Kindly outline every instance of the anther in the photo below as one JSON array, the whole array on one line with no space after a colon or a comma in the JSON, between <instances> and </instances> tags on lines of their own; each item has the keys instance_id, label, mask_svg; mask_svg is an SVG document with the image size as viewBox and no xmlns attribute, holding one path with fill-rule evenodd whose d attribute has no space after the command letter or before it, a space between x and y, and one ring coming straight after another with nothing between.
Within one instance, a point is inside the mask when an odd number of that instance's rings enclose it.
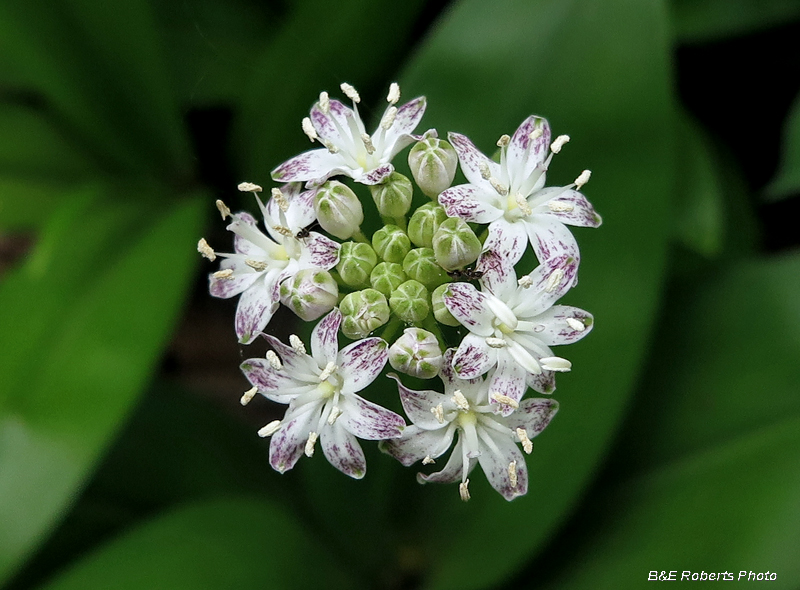
<instances>
[{"instance_id":1,"label":"anther","mask_svg":"<svg viewBox=\"0 0 800 590\"><path fill-rule=\"evenodd\" d=\"M518 481L516 466L516 460L514 460L509 463L508 468L508 473L511 487L516 489Z\"/></svg>"},{"instance_id":2,"label":"anther","mask_svg":"<svg viewBox=\"0 0 800 590\"><path fill-rule=\"evenodd\" d=\"M459 490L460 496L462 501L467 502L470 498L470 494L468 489L469 479L459 484Z\"/></svg>"},{"instance_id":3,"label":"anther","mask_svg":"<svg viewBox=\"0 0 800 590\"><path fill-rule=\"evenodd\" d=\"M277 233L286 237L294 237L295 233L290 228L280 225L276 225L271 228Z\"/></svg>"},{"instance_id":4,"label":"anther","mask_svg":"<svg viewBox=\"0 0 800 590\"><path fill-rule=\"evenodd\" d=\"M362 141L368 154L372 154L375 152L375 148L372 142L371 137L366 133L362 133L361 136Z\"/></svg>"},{"instance_id":5,"label":"anther","mask_svg":"<svg viewBox=\"0 0 800 590\"><path fill-rule=\"evenodd\" d=\"M479 164L479 170L481 175L484 180L489 180L491 177L491 171L489 166L487 162L481 161Z\"/></svg>"},{"instance_id":6,"label":"anther","mask_svg":"<svg viewBox=\"0 0 800 590\"><path fill-rule=\"evenodd\" d=\"M495 178L490 176L489 182L496 192L502 196L506 196L510 190Z\"/></svg>"},{"instance_id":7,"label":"anther","mask_svg":"<svg viewBox=\"0 0 800 590\"><path fill-rule=\"evenodd\" d=\"M515 200L520 209L524 214L528 216L532 214L532 210L528 204L528 203L524 196L520 194L517 194Z\"/></svg>"},{"instance_id":8,"label":"anther","mask_svg":"<svg viewBox=\"0 0 800 590\"><path fill-rule=\"evenodd\" d=\"M328 114L330 110L330 105L329 96L327 92L324 91L320 93L318 104L320 109L324 114Z\"/></svg>"},{"instance_id":9,"label":"anther","mask_svg":"<svg viewBox=\"0 0 800 590\"><path fill-rule=\"evenodd\" d=\"M538 127L532 131L529 135L529 140L533 140L537 139L543 135L543 131L541 127Z\"/></svg>"},{"instance_id":10,"label":"anther","mask_svg":"<svg viewBox=\"0 0 800 590\"><path fill-rule=\"evenodd\" d=\"M497 393L493 393L490 398L502 405L508 406L516 410L519 406L518 402L512 398L502 394Z\"/></svg>"},{"instance_id":11,"label":"anther","mask_svg":"<svg viewBox=\"0 0 800 590\"><path fill-rule=\"evenodd\" d=\"M216 259L216 255L214 251L203 237L198 242L197 247L197 251L205 258L213 262Z\"/></svg>"},{"instance_id":12,"label":"anther","mask_svg":"<svg viewBox=\"0 0 800 590\"><path fill-rule=\"evenodd\" d=\"M342 92L356 104L360 102L360 95L353 86L347 83L342 83L340 86Z\"/></svg>"},{"instance_id":13,"label":"anther","mask_svg":"<svg viewBox=\"0 0 800 590\"><path fill-rule=\"evenodd\" d=\"M265 262L257 260L251 259L245 259L245 264L251 268L259 272L266 270L267 266Z\"/></svg>"},{"instance_id":14,"label":"anther","mask_svg":"<svg viewBox=\"0 0 800 590\"><path fill-rule=\"evenodd\" d=\"M575 181L576 188L579 190L586 184L587 184L590 179L591 175L591 170L584 170Z\"/></svg>"},{"instance_id":15,"label":"anther","mask_svg":"<svg viewBox=\"0 0 800 590\"><path fill-rule=\"evenodd\" d=\"M531 287L533 285L533 281L531 277L529 275L525 275L518 279L518 285L526 289Z\"/></svg>"},{"instance_id":16,"label":"anther","mask_svg":"<svg viewBox=\"0 0 800 590\"><path fill-rule=\"evenodd\" d=\"M306 354L306 350L305 346L298 336L294 334L289 336L290 344L293 349L300 354Z\"/></svg>"},{"instance_id":17,"label":"anther","mask_svg":"<svg viewBox=\"0 0 800 590\"><path fill-rule=\"evenodd\" d=\"M440 402L437 406L431 407L430 411L441 425L444 423L444 413L443 406Z\"/></svg>"},{"instance_id":18,"label":"anther","mask_svg":"<svg viewBox=\"0 0 800 590\"><path fill-rule=\"evenodd\" d=\"M566 318L566 322L569 326L569 327L578 332L583 332L586 327L584 323L574 318Z\"/></svg>"},{"instance_id":19,"label":"anther","mask_svg":"<svg viewBox=\"0 0 800 590\"><path fill-rule=\"evenodd\" d=\"M397 113L397 108L391 105L386 111L381 121L380 125L382 129L387 130L391 128L394 123Z\"/></svg>"},{"instance_id":20,"label":"anther","mask_svg":"<svg viewBox=\"0 0 800 590\"><path fill-rule=\"evenodd\" d=\"M529 438L525 429L523 428L517 428L516 431L517 436L522 444L524 452L527 454L531 453L533 449L533 444Z\"/></svg>"},{"instance_id":21,"label":"anther","mask_svg":"<svg viewBox=\"0 0 800 590\"><path fill-rule=\"evenodd\" d=\"M430 455L428 455L422 460L422 464L425 465L433 464L435 463L434 459L431 458Z\"/></svg>"},{"instance_id":22,"label":"anther","mask_svg":"<svg viewBox=\"0 0 800 590\"><path fill-rule=\"evenodd\" d=\"M225 204L222 200L216 200L216 206L219 211L221 215L223 220L230 216L231 216L231 212L229 208Z\"/></svg>"},{"instance_id":23,"label":"anther","mask_svg":"<svg viewBox=\"0 0 800 590\"><path fill-rule=\"evenodd\" d=\"M564 276L564 270L560 268L557 268L550 274L546 282L545 291L549 293L553 292L560 284Z\"/></svg>"},{"instance_id":24,"label":"anther","mask_svg":"<svg viewBox=\"0 0 800 590\"><path fill-rule=\"evenodd\" d=\"M551 151L555 154L559 153L565 144L570 141L570 137L567 135L560 135L553 141L550 147Z\"/></svg>"},{"instance_id":25,"label":"anther","mask_svg":"<svg viewBox=\"0 0 800 590\"><path fill-rule=\"evenodd\" d=\"M566 359L559 357L545 357L540 359L540 362L542 369L559 372L567 372L571 370L571 362Z\"/></svg>"},{"instance_id":26,"label":"anther","mask_svg":"<svg viewBox=\"0 0 800 590\"><path fill-rule=\"evenodd\" d=\"M243 394L240 400L241 406L246 406L253 398L257 392L258 388L254 386Z\"/></svg>"},{"instance_id":27,"label":"anther","mask_svg":"<svg viewBox=\"0 0 800 590\"><path fill-rule=\"evenodd\" d=\"M333 362L328 362L324 370L320 373L319 377L319 381L322 382L326 381L332 374L336 371L337 367Z\"/></svg>"},{"instance_id":28,"label":"anther","mask_svg":"<svg viewBox=\"0 0 800 590\"><path fill-rule=\"evenodd\" d=\"M266 352L266 359L274 370L282 370L282 364L277 354L274 351L270 350Z\"/></svg>"},{"instance_id":29,"label":"anther","mask_svg":"<svg viewBox=\"0 0 800 590\"><path fill-rule=\"evenodd\" d=\"M341 416L342 412L337 406L334 406L331 411L328 417L327 422L331 427L335 423L339 416Z\"/></svg>"},{"instance_id":30,"label":"anther","mask_svg":"<svg viewBox=\"0 0 800 590\"><path fill-rule=\"evenodd\" d=\"M261 428L258 432L258 436L263 438L268 437L272 435L280 429L281 425L281 420L274 420L265 426Z\"/></svg>"},{"instance_id":31,"label":"anther","mask_svg":"<svg viewBox=\"0 0 800 590\"><path fill-rule=\"evenodd\" d=\"M400 86L394 82L390 84L389 92L386 99L388 103L392 105L396 104L399 100L400 96Z\"/></svg>"},{"instance_id":32,"label":"anther","mask_svg":"<svg viewBox=\"0 0 800 590\"><path fill-rule=\"evenodd\" d=\"M555 200L550 200L547 204L550 211L555 212L569 212L573 211L574 207L572 204L566 202Z\"/></svg>"},{"instance_id":33,"label":"anther","mask_svg":"<svg viewBox=\"0 0 800 590\"><path fill-rule=\"evenodd\" d=\"M458 408L465 412L469 410L469 403L468 401L460 390L456 390L451 400L455 403Z\"/></svg>"},{"instance_id":34,"label":"anther","mask_svg":"<svg viewBox=\"0 0 800 590\"><path fill-rule=\"evenodd\" d=\"M506 347L507 343L505 339L493 337L487 337L485 340L487 345L492 348L496 348L497 349Z\"/></svg>"},{"instance_id":35,"label":"anther","mask_svg":"<svg viewBox=\"0 0 800 590\"><path fill-rule=\"evenodd\" d=\"M501 148L506 147L509 145L511 139L509 135L505 134L498 139L496 145Z\"/></svg>"},{"instance_id":36,"label":"anther","mask_svg":"<svg viewBox=\"0 0 800 590\"><path fill-rule=\"evenodd\" d=\"M335 154L339 152L339 148L333 144L333 143L326 139L327 140L323 140L323 144L328 150L331 154Z\"/></svg>"},{"instance_id":37,"label":"anther","mask_svg":"<svg viewBox=\"0 0 800 590\"><path fill-rule=\"evenodd\" d=\"M302 127L303 131L308 137L311 142L314 142L318 137L316 132L309 117L305 117L302 121Z\"/></svg>"},{"instance_id":38,"label":"anther","mask_svg":"<svg viewBox=\"0 0 800 590\"><path fill-rule=\"evenodd\" d=\"M272 197L276 202L281 210L281 211L285 212L289 210L289 205L288 201L285 196L279 188L276 187L271 189L271 193Z\"/></svg>"},{"instance_id":39,"label":"anther","mask_svg":"<svg viewBox=\"0 0 800 590\"><path fill-rule=\"evenodd\" d=\"M314 446L318 438L318 433L312 431L309 434L308 438L306 442L304 451L307 457L312 457L314 453Z\"/></svg>"},{"instance_id":40,"label":"anther","mask_svg":"<svg viewBox=\"0 0 800 590\"><path fill-rule=\"evenodd\" d=\"M264 189L257 185L250 182L241 182L237 188L244 193L259 193L264 190Z\"/></svg>"},{"instance_id":41,"label":"anther","mask_svg":"<svg viewBox=\"0 0 800 590\"><path fill-rule=\"evenodd\" d=\"M229 279L233 278L233 269L224 269L216 272L212 274L213 278L218 279Z\"/></svg>"}]
</instances>

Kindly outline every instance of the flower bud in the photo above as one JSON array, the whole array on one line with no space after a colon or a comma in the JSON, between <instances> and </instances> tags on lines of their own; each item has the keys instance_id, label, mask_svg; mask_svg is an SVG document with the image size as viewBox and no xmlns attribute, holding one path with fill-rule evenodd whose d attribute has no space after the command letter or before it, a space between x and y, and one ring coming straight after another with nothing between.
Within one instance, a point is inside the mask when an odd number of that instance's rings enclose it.
<instances>
[{"instance_id":1,"label":"flower bud","mask_svg":"<svg viewBox=\"0 0 800 590\"><path fill-rule=\"evenodd\" d=\"M339 308L343 316L341 331L350 339L360 339L367 336L376 329L388 322L390 315L389 307L386 299L383 294L374 289L369 288L346 295L340 303Z\"/></svg>"},{"instance_id":2,"label":"flower bud","mask_svg":"<svg viewBox=\"0 0 800 590\"><path fill-rule=\"evenodd\" d=\"M404 282L408 279L402 269L402 265L396 263L380 262L373 270L370 276L370 285L375 289L379 291L387 297Z\"/></svg>"},{"instance_id":3,"label":"flower bud","mask_svg":"<svg viewBox=\"0 0 800 590\"><path fill-rule=\"evenodd\" d=\"M426 137L415 145L409 152L408 161L414 180L425 195L434 199L443 191L451 186L454 178L458 162L458 156L451 144L435 137Z\"/></svg>"},{"instance_id":4,"label":"flower bud","mask_svg":"<svg viewBox=\"0 0 800 590\"><path fill-rule=\"evenodd\" d=\"M380 215L395 218L405 216L409 211L411 204L413 192L413 187L411 181L405 176L397 172L393 172L384 182L379 184L370 186L370 190Z\"/></svg>"},{"instance_id":5,"label":"flower bud","mask_svg":"<svg viewBox=\"0 0 800 590\"><path fill-rule=\"evenodd\" d=\"M402 336L389 348L389 362L394 369L418 378L427 379L435 377L439 372L443 361L441 349L435 336L430 332L417 328L406 328Z\"/></svg>"},{"instance_id":6,"label":"flower bud","mask_svg":"<svg viewBox=\"0 0 800 590\"><path fill-rule=\"evenodd\" d=\"M433 248L436 260L443 269L450 271L460 268L477 260L482 248L480 241L468 224L461 217L450 217L443 221L435 232L433 240Z\"/></svg>"},{"instance_id":7,"label":"flower bud","mask_svg":"<svg viewBox=\"0 0 800 590\"><path fill-rule=\"evenodd\" d=\"M314 198L314 207L319 223L327 232L340 239L347 239L353 236L355 232L359 230L360 226L364 219L363 210L359 199L349 187L337 181L328 181L318 190Z\"/></svg>"},{"instance_id":8,"label":"flower bud","mask_svg":"<svg viewBox=\"0 0 800 590\"><path fill-rule=\"evenodd\" d=\"M389 304L392 312L399 318L408 323L418 323L425 319L430 311L430 306L428 300L429 295L428 291L421 283L415 280L408 280L397 287L391 294L389 300Z\"/></svg>"},{"instance_id":9,"label":"flower bud","mask_svg":"<svg viewBox=\"0 0 800 590\"><path fill-rule=\"evenodd\" d=\"M408 236L415 245L419 247L431 248L434 234L440 225L447 217L443 207L434 203L428 203L418 208L412 215L408 225Z\"/></svg>"},{"instance_id":10,"label":"flower bud","mask_svg":"<svg viewBox=\"0 0 800 590\"><path fill-rule=\"evenodd\" d=\"M409 278L418 281L430 289L434 288L447 280L448 278L444 271L436 262L434 253L431 248L418 248L410 251L403 261L403 270Z\"/></svg>"},{"instance_id":11,"label":"flower bud","mask_svg":"<svg viewBox=\"0 0 800 590\"><path fill-rule=\"evenodd\" d=\"M401 263L411 249L411 243L407 234L399 227L395 225L387 225L373 234L372 243L373 247L380 258L387 262L396 263Z\"/></svg>"},{"instance_id":12,"label":"flower bud","mask_svg":"<svg viewBox=\"0 0 800 590\"><path fill-rule=\"evenodd\" d=\"M450 312L445 305L443 299L443 293L448 287L450 283L445 283L436 288L431 295L431 305L434 316L438 322L448 326L457 326L461 324Z\"/></svg>"},{"instance_id":13,"label":"flower bud","mask_svg":"<svg viewBox=\"0 0 800 590\"><path fill-rule=\"evenodd\" d=\"M373 249L368 244L360 242L344 242L340 249L340 257L336 268L342 280L351 287L360 288L370 285L370 275L374 268L377 262L377 256Z\"/></svg>"},{"instance_id":14,"label":"flower bud","mask_svg":"<svg viewBox=\"0 0 800 590\"><path fill-rule=\"evenodd\" d=\"M317 319L332 310L336 306L338 298L338 285L329 272L318 269L305 269L300 271L291 278L283 282L280 287L280 294L281 302L288 307L304 321L311 321Z\"/></svg>"}]
</instances>

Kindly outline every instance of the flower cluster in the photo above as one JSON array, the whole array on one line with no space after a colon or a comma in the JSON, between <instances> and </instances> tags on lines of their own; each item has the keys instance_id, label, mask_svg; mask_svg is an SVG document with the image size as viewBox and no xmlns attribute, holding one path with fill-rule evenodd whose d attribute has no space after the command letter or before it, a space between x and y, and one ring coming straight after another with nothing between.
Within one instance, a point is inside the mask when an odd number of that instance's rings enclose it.
<instances>
[{"instance_id":1,"label":"flower cluster","mask_svg":"<svg viewBox=\"0 0 800 590\"><path fill-rule=\"evenodd\" d=\"M380 441L380 448L407 466L419 461L426 467L454 447L442 470L417 476L420 482L458 482L461 499L469 500L469 474L479 463L491 485L508 501L527 492L525 454L533 451L532 439L544 429L559 409L552 397L556 373L570 371L571 363L550 348L581 340L594 326L591 313L555 303L576 284L580 252L568 225L597 228L602 221L580 190L591 175L585 170L567 187L546 187L546 173L553 158L570 138L564 135L552 140L547 120L530 115L511 136L502 135L494 158L482 154L466 136L450 132L446 142L433 130L414 135L427 106L423 96L398 107L400 88L392 83L378 128L369 135L359 112L360 95L350 84L340 85L352 108L322 93L301 125L309 140L322 145L290 159L271 172L276 186L265 204L260 186L242 182L238 190L253 193L264 220L262 228L248 212L233 214L221 200L216 205L234 235L233 253L217 253L201 238L197 250L211 261L222 257L220 269L209 276L211 295L223 298L239 297L234 328L241 344L249 344L261 335L270 347L264 358L245 359L240 368L252 386L240 400L246 405L257 393L287 407L284 417L263 427L258 435L270 438L271 467L282 473L292 468L303 454L311 458L318 442L331 465L353 478L362 478L367 470L359 439ZM381 375L387 363L397 372L431 382L431 389L411 390L392 372L406 418L358 395ZM289 345L263 332L281 303L306 322L318 321L310 333L310 353L299 336L291 335ZM369 235L364 233L364 206L375 207L383 224ZM414 181L395 170L391 160L412 143L407 159ZM538 260L536 268L520 271L529 244ZM467 184L452 186L459 163ZM546 397L525 396L529 389Z\"/></svg>"}]
</instances>

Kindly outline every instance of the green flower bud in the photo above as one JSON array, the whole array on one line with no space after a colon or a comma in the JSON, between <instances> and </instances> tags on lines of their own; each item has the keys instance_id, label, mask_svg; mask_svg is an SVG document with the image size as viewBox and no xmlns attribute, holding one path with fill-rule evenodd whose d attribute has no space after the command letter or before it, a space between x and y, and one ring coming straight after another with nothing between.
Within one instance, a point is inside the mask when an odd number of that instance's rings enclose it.
<instances>
[{"instance_id":1,"label":"green flower bud","mask_svg":"<svg viewBox=\"0 0 800 590\"><path fill-rule=\"evenodd\" d=\"M399 227L395 225L387 225L374 233L372 240L372 245L376 252L384 261L394 263L401 263L411 249L411 242L407 234Z\"/></svg>"},{"instance_id":2,"label":"green flower bud","mask_svg":"<svg viewBox=\"0 0 800 590\"><path fill-rule=\"evenodd\" d=\"M440 224L447 218L444 208L437 204L433 203L428 203L418 208L412 215L408 225L408 236L415 245L419 247L431 248L433 237Z\"/></svg>"},{"instance_id":3,"label":"green flower bud","mask_svg":"<svg viewBox=\"0 0 800 590\"><path fill-rule=\"evenodd\" d=\"M443 269L450 271L460 268L477 260L482 248L481 242L466 222L458 217L451 217L442 222L434 234L433 243L433 248L436 260Z\"/></svg>"},{"instance_id":4,"label":"green flower bud","mask_svg":"<svg viewBox=\"0 0 800 590\"><path fill-rule=\"evenodd\" d=\"M390 310L386 299L383 294L374 289L367 289L346 295L341 302L339 308L343 316L341 331L350 339L360 339L366 337L377 328L387 323L390 316Z\"/></svg>"},{"instance_id":5,"label":"green flower bud","mask_svg":"<svg viewBox=\"0 0 800 590\"><path fill-rule=\"evenodd\" d=\"M360 242L346 242L341 245L339 262L336 267L342 280L349 286L358 288L367 287L370 283L370 275L374 268L377 262L377 256L373 249L368 244Z\"/></svg>"},{"instance_id":6,"label":"green flower bud","mask_svg":"<svg viewBox=\"0 0 800 590\"><path fill-rule=\"evenodd\" d=\"M451 186L454 178L458 162L458 156L451 144L435 137L426 137L415 145L409 152L408 160L411 171L415 181L424 194L434 199L443 191Z\"/></svg>"},{"instance_id":7,"label":"green flower bud","mask_svg":"<svg viewBox=\"0 0 800 590\"><path fill-rule=\"evenodd\" d=\"M435 377L439 372L443 361L442 352L436 337L430 332L417 328L406 328L402 336L389 348L389 362L394 369L418 378L427 379Z\"/></svg>"},{"instance_id":8,"label":"green flower bud","mask_svg":"<svg viewBox=\"0 0 800 590\"><path fill-rule=\"evenodd\" d=\"M280 287L280 294L281 302L288 307L304 321L311 321L317 319L332 310L336 306L338 298L338 285L328 271L313 269L305 269L300 271L293 277L283 282Z\"/></svg>"},{"instance_id":9,"label":"green flower bud","mask_svg":"<svg viewBox=\"0 0 800 590\"><path fill-rule=\"evenodd\" d=\"M394 218L405 216L409 211L411 204L413 192L413 187L411 181L405 176L397 172L393 172L384 182L376 185L370 186L370 190L380 215Z\"/></svg>"},{"instance_id":10,"label":"green flower bud","mask_svg":"<svg viewBox=\"0 0 800 590\"><path fill-rule=\"evenodd\" d=\"M327 232L340 239L347 239L353 236L359 229L364 219L363 210L359 199L349 187L337 181L328 181L319 189L314 198L314 207L319 223Z\"/></svg>"},{"instance_id":11,"label":"green flower bud","mask_svg":"<svg viewBox=\"0 0 800 590\"><path fill-rule=\"evenodd\" d=\"M392 312L399 318L408 323L418 323L425 319L430 311L430 306L428 300L428 290L419 282L415 280L408 280L397 287L391 294L389 300L389 304Z\"/></svg>"},{"instance_id":12,"label":"green flower bud","mask_svg":"<svg viewBox=\"0 0 800 590\"><path fill-rule=\"evenodd\" d=\"M447 281L448 278L446 274L436 261L434 253L431 248L418 248L410 251L403 261L403 270L409 278L419 282L431 289Z\"/></svg>"},{"instance_id":13,"label":"green flower bud","mask_svg":"<svg viewBox=\"0 0 800 590\"><path fill-rule=\"evenodd\" d=\"M431 304L434 316L438 322L448 326L457 326L461 324L450 312L445 305L443 299L443 293L448 287L450 283L445 283L436 288L431 295Z\"/></svg>"},{"instance_id":14,"label":"green flower bud","mask_svg":"<svg viewBox=\"0 0 800 590\"><path fill-rule=\"evenodd\" d=\"M380 262L373 270L370 276L370 285L388 297L400 285L408 279L403 270L401 265L396 263Z\"/></svg>"}]
</instances>

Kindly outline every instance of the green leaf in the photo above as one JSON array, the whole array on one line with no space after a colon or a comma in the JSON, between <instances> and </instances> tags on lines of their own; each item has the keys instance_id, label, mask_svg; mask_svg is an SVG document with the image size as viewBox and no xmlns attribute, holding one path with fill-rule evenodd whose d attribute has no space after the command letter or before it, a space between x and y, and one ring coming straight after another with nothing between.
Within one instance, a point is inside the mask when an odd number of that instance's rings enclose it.
<instances>
[{"instance_id":1,"label":"green leaf","mask_svg":"<svg viewBox=\"0 0 800 590\"><path fill-rule=\"evenodd\" d=\"M124 418L146 382L176 318L196 256L193 245L202 223L197 199L185 200L153 219L154 204L129 200L89 206L99 198L98 191L89 190L68 201L44 230L26 265L5 278L0 288L0 322L4 327L0 340L4 361L0 368L0 562L0 579L7 577L58 520Z\"/></svg>"},{"instance_id":2,"label":"green leaf","mask_svg":"<svg viewBox=\"0 0 800 590\"><path fill-rule=\"evenodd\" d=\"M580 284L564 301L593 312L597 327L586 339L562 352L574 363L572 373L559 377L560 414L537 441L535 453L528 459L531 485L527 496L508 504L487 485L477 470L471 478L472 501L462 505L456 487L428 486L403 500L407 506L430 501L430 508L419 511L416 534L432 588L484 588L494 586L537 550L572 508L606 450L631 393L653 321L662 279L670 222L674 151L668 37L664 7L658 2L584 0L527 2L510 0L491 4L468 0L454 6L401 79L407 95L426 94L430 103L423 126L468 134L480 148L491 153L499 135L512 132L531 112L547 116L556 135L568 132L572 140L551 163L548 185L567 184L588 167L594 175L584 191L604 218L603 228L574 231L583 251Z\"/></svg>"},{"instance_id":3,"label":"green leaf","mask_svg":"<svg viewBox=\"0 0 800 590\"><path fill-rule=\"evenodd\" d=\"M770 200L776 201L800 192L800 94L794 102L786 121L783 133L783 143L780 163L777 174L765 191L765 196Z\"/></svg>"},{"instance_id":4,"label":"green leaf","mask_svg":"<svg viewBox=\"0 0 800 590\"><path fill-rule=\"evenodd\" d=\"M800 19L800 4L794 0L672 0L669 4L673 20L674 34L677 40L682 43L704 42L726 37L746 34Z\"/></svg>"},{"instance_id":5,"label":"green leaf","mask_svg":"<svg viewBox=\"0 0 800 590\"><path fill-rule=\"evenodd\" d=\"M323 543L310 537L292 518L277 506L261 501L245 499L226 499L201 502L184 506L133 530L91 554L69 571L44 587L45 590L104 590L110 588L117 590L161 590L236 588L240 590L327 588L350 588L354 587L328 557Z\"/></svg>"}]
</instances>

